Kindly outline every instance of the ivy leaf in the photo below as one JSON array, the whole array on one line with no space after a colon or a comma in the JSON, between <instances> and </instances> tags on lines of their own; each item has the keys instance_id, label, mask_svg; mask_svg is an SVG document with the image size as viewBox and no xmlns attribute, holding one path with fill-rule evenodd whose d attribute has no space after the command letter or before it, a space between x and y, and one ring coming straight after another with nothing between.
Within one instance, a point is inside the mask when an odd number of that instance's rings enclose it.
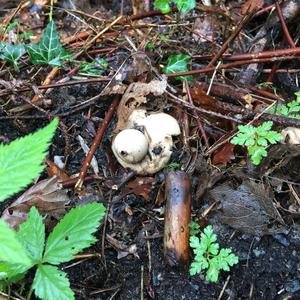
<instances>
[{"instance_id":1,"label":"ivy leaf","mask_svg":"<svg viewBox=\"0 0 300 300\"><path fill-rule=\"evenodd\" d=\"M70 300L75 299L74 294L70 287L70 283L65 272L59 270L57 267L48 265L39 265L36 272L32 286L35 292L36 296L44 300L50 300L54 299L65 300Z\"/></svg>"},{"instance_id":2,"label":"ivy leaf","mask_svg":"<svg viewBox=\"0 0 300 300\"><path fill-rule=\"evenodd\" d=\"M16 71L19 71L18 62L18 61L22 56L25 52L25 48L23 43L16 44L16 45L8 43L2 42L0 42L0 59L11 63L14 67Z\"/></svg>"},{"instance_id":3,"label":"ivy leaf","mask_svg":"<svg viewBox=\"0 0 300 300\"><path fill-rule=\"evenodd\" d=\"M16 234L16 232L10 228L8 226L4 221L0 220L0 241L1 239L0 248L0 261L11 263L16 263L27 266L32 264L26 253L26 252L22 245L18 240Z\"/></svg>"},{"instance_id":4,"label":"ivy leaf","mask_svg":"<svg viewBox=\"0 0 300 300\"><path fill-rule=\"evenodd\" d=\"M188 62L189 64L191 58L189 55L183 54L175 54L177 55L172 55L168 57L167 64L163 70L163 73L168 74L187 71L189 70L188 66ZM176 76L175 79L183 81L186 76ZM193 78L191 75L187 76L187 77L189 81L193 79Z\"/></svg>"},{"instance_id":5,"label":"ivy leaf","mask_svg":"<svg viewBox=\"0 0 300 300\"><path fill-rule=\"evenodd\" d=\"M43 261L53 264L57 264L71 260L76 253L96 242L97 239L92 235L97 229L101 220L105 213L105 207L101 204L95 203L91 203L84 206L74 208L67 213L62 220L58 223L50 234L47 241Z\"/></svg>"},{"instance_id":6,"label":"ivy leaf","mask_svg":"<svg viewBox=\"0 0 300 300\"><path fill-rule=\"evenodd\" d=\"M26 136L15 140L7 145L0 144L0 202L19 191L26 186L41 173L44 168L43 161L50 142L58 124L58 120L54 119L49 125L32 134Z\"/></svg>"},{"instance_id":7,"label":"ivy leaf","mask_svg":"<svg viewBox=\"0 0 300 300\"><path fill-rule=\"evenodd\" d=\"M50 21L44 31L42 36L37 44L33 44L26 46L30 57L33 64L47 64L58 67L62 65L62 60L68 58L69 54L62 46L60 42L60 38L55 25L54 21Z\"/></svg>"},{"instance_id":8,"label":"ivy leaf","mask_svg":"<svg viewBox=\"0 0 300 300\"><path fill-rule=\"evenodd\" d=\"M158 9L164 14L166 14L170 12L171 10L170 5L169 7L169 3L170 1L168 0L155 0L154 5L154 7Z\"/></svg>"},{"instance_id":9,"label":"ivy leaf","mask_svg":"<svg viewBox=\"0 0 300 300\"><path fill-rule=\"evenodd\" d=\"M195 0L176 0L174 1L178 9L181 13L186 13L191 10L195 8L196 4Z\"/></svg>"},{"instance_id":10,"label":"ivy leaf","mask_svg":"<svg viewBox=\"0 0 300 300\"><path fill-rule=\"evenodd\" d=\"M27 251L30 257L36 265L42 258L45 240L45 225L43 224L43 220L37 209L33 206L30 210L27 220L21 224L19 230L17 234L18 239L19 239L23 246Z\"/></svg>"}]
</instances>

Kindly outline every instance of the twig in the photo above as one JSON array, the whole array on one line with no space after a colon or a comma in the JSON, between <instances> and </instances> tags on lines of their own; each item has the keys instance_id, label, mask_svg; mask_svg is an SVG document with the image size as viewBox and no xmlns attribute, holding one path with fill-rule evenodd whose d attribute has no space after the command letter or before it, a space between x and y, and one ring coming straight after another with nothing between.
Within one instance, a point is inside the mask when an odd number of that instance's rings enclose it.
<instances>
[{"instance_id":1,"label":"twig","mask_svg":"<svg viewBox=\"0 0 300 300\"><path fill-rule=\"evenodd\" d=\"M279 19L281 23L282 29L285 37L287 41L292 48L295 48L296 46L292 38L291 37L285 21L283 16L281 8L279 4L278 0L275 0L276 12Z\"/></svg>"},{"instance_id":2,"label":"twig","mask_svg":"<svg viewBox=\"0 0 300 300\"><path fill-rule=\"evenodd\" d=\"M215 64L215 62L219 60L219 59L222 55L227 49L230 43L234 41L234 40L238 35L241 30L244 26L246 24L250 21L255 12L255 10L252 10L245 16L243 18L237 26L235 30L231 35L226 41L223 45L221 49L219 51L213 58L208 65L209 66L211 66Z\"/></svg>"},{"instance_id":3,"label":"twig","mask_svg":"<svg viewBox=\"0 0 300 300\"><path fill-rule=\"evenodd\" d=\"M200 130L202 136L204 140L206 147L209 148L209 144L207 136L203 126L203 121L202 123L201 117L197 111L194 111L194 112L196 116L196 121ZM191 94L189 85L187 79L185 79L184 84L185 82L185 86L187 93L189 101L190 104L193 105L193 100Z\"/></svg>"},{"instance_id":4,"label":"twig","mask_svg":"<svg viewBox=\"0 0 300 300\"><path fill-rule=\"evenodd\" d=\"M75 186L75 189L81 189L83 183L89 167L93 156L97 148L101 141L105 131L110 121L119 102L119 96L116 96L112 102L107 113L104 118L103 122L99 127L89 152L87 156L82 165L81 172L80 170L79 178Z\"/></svg>"},{"instance_id":5,"label":"twig","mask_svg":"<svg viewBox=\"0 0 300 300\"><path fill-rule=\"evenodd\" d=\"M292 60L297 58L300 59L300 57L289 56L285 56L283 57L274 57L259 59L248 60L233 62L234 63L223 64L218 67L218 69L228 69L230 68L248 64L257 63L261 63L279 61L285 61ZM217 67L213 66L209 66L211 67L206 67L201 69L179 72L169 74L165 74L166 76L170 78L180 76L193 75L197 75L203 73L213 72L215 71ZM300 47L299 47L292 49L287 49L291 51L288 52L295 52L300 53Z\"/></svg>"}]
</instances>

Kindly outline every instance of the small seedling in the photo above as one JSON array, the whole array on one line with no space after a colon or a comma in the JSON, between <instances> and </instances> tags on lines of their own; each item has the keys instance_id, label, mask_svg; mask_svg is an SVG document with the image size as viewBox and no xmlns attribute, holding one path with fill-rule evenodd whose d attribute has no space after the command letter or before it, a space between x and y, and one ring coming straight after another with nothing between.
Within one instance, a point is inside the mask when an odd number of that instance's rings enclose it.
<instances>
[{"instance_id":1,"label":"small seedling","mask_svg":"<svg viewBox=\"0 0 300 300\"><path fill-rule=\"evenodd\" d=\"M188 65L190 61L191 57L189 55L183 54L175 54L177 55L172 55L168 57L167 64L164 68L163 71L163 73L168 74L187 71L189 70L189 66ZM183 81L186 77L190 82L193 81L193 77L190 75L186 76L179 76L175 77L175 79Z\"/></svg>"},{"instance_id":2,"label":"small seedling","mask_svg":"<svg viewBox=\"0 0 300 300\"><path fill-rule=\"evenodd\" d=\"M165 14L171 12L171 8L169 4L170 3L174 3L178 9L180 13L186 13L191 10L195 8L196 4L195 0L155 0L154 5L154 7L158 9L163 13Z\"/></svg>"},{"instance_id":3,"label":"small seedling","mask_svg":"<svg viewBox=\"0 0 300 300\"><path fill-rule=\"evenodd\" d=\"M42 299L66 299L70 300L75 299L66 273L58 269L57 265L72 260L77 253L95 243L98 240L92 235L98 228L101 220L105 214L105 208L102 204L96 203L91 203L83 206L74 208L66 214L62 220L55 226L45 242L45 226L43 223L43 218L35 207L31 207L27 220L21 224L18 233L9 228L5 222L0 220L0 290L11 284L17 282L25 276L29 269L35 266L37 267L34 278L31 291L34 290L36 296ZM27 298L30 299L30 292Z\"/></svg>"},{"instance_id":4,"label":"small seedling","mask_svg":"<svg viewBox=\"0 0 300 300\"><path fill-rule=\"evenodd\" d=\"M201 234L200 238L194 235L190 236L190 247L192 248L195 255L194 259L190 267L190 275L195 275L206 269L207 269L206 275L205 279L212 282L217 282L219 276L220 270L229 271L230 267L238 263L238 257L234 254L233 254L231 249L225 248L219 249L219 244L215 242L217 241L217 236L213 233L213 229L211 225L208 225Z\"/></svg>"},{"instance_id":5,"label":"small seedling","mask_svg":"<svg viewBox=\"0 0 300 300\"><path fill-rule=\"evenodd\" d=\"M181 166L180 163L174 162L170 163L166 166L167 169L171 169L175 170L180 169Z\"/></svg>"},{"instance_id":6,"label":"small seedling","mask_svg":"<svg viewBox=\"0 0 300 300\"><path fill-rule=\"evenodd\" d=\"M19 43L15 45L13 44L2 42L0 42L0 60L6 61L11 63L14 67L17 72L19 72L18 62L25 52L25 48L23 43Z\"/></svg>"},{"instance_id":7,"label":"small seedling","mask_svg":"<svg viewBox=\"0 0 300 300\"><path fill-rule=\"evenodd\" d=\"M95 75L103 75L106 71L109 65L107 61L103 58L96 58L93 62L89 63L83 63L81 66L81 72L88 74Z\"/></svg>"},{"instance_id":8,"label":"small seedling","mask_svg":"<svg viewBox=\"0 0 300 300\"><path fill-rule=\"evenodd\" d=\"M280 141L283 140L283 136L279 133L271 130L273 124L272 120L264 123L261 125L256 127L251 125L238 125L238 133L231 141L232 144L237 145L246 146L249 154L254 165L259 165L261 162L263 157L266 157L268 153L267 154L266 148L271 144L275 144Z\"/></svg>"},{"instance_id":9,"label":"small seedling","mask_svg":"<svg viewBox=\"0 0 300 300\"><path fill-rule=\"evenodd\" d=\"M26 136L15 140L8 145L0 144L0 202L18 192L29 184L35 178L44 170L43 160L46 155L48 147L58 125L58 120L54 119L49 125L32 134Z\"/></svg>"},{"instance_id":10,"label":"small seedling","mask_svg":"<svg viewBox=\"0 0 300 300\"><path fill-rule=\"evenodd\" d=\"M296 94L295 92L296 98L297 99L286 104L278 103L280 104L275 105L269 109L269 112L272 113L279 115L285 116L286 117L300 119L300 93L299 90Z\"/></svg>"}]
</instances>

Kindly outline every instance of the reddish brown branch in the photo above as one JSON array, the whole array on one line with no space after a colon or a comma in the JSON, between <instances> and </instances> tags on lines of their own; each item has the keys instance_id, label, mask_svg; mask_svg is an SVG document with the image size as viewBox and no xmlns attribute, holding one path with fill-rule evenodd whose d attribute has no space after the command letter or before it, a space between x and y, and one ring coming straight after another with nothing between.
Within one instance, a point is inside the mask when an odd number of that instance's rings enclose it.
<instances>
[{"instance_id":1,"label":"reddish brown branch","mask_svg":"<svg viewBox=\"0 0 300 300\"><path fill-rule=\"evenodd\" d=\"M115 110L117 107L119 103L119 96L117 96L112 102L107 113L104 118L103 122L99 127L91 147L89 152L87 156L82 165L78 180L75 186L76 189L81 189L83 183L89 167L93 156L99 145L101 141L105 131L108 126L113 115Z\"/></svg>"},{"instance_id":2,"label":"reddish brown branch","mask_svg":"<svg viewBox=\"0 0 300 300\"><path fill-rule=\"evenodd\" d=\"M279 57L263 58L248 60L239 61L231 63L225 64L220 65L218 68L214 66L207 67L200 69L174 73L168 74L164 74L168 77L186 76L187 75L197 75L202 73L206 73L215 71L217 69L226 69L253 63L261 63L279 61L285 61L294 59L297 57L291 56L285 56L283 57ZM292 52L296 52L300 53L300 47L293 49L286 49L291 51ZM293 50L294 50L297 49L297 51L292 51Z\"/></svg>"}]
</instances>

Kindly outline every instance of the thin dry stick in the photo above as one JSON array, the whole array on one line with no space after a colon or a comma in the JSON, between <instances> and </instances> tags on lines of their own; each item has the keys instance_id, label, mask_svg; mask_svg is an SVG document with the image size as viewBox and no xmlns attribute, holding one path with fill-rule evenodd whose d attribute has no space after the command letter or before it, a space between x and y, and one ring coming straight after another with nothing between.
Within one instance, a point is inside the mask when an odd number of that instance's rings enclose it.
<instances>
[{"instance_id":1,"label":"thin dry stick","mask_svg":"<svg viewBox=\"0 0 300 300\"><path fill-rule=\"evenodd\" d=\"M240 22L233 33L231 35L224 44L220 50L213 58L208 65L209 66L211 66L215 64L215 63L222 55L227 49L229 45L237 36L246 23L247 24L249 20L251 20L255 12L255 10L252 10L245 16L244 17Z\"/></svg>"},{"instance_id":2,"label":"thin dry stick","mask_svg":"<svg viewBox=\"0 0 300 300\"><path fill-rule=\"evenodd\" d=\"M89 152L87 156L82 165L78 180L74 188L80 190L84 181L84 179L86 175L91 162L93 156L97 148L101 141L105 131L108 126L109 123L119 102L119 96L118 96L116 97L115 97L111 104L107 113L104 118L103 122L99 127Z\"/></svg>"},{"instance_id":3,"label":"thin dry stick","mask_svg":"<svg viewBox=\"0 0 300 300\"><path fill-rule=\"evenodd\" d=\"M199 117L200 113L194 110L195 115L196 117L196 121L199 128L204 141L205 141L205 144L208 150L209 146L210 148L207 136L203 126L203 123L200 116ZM185 79L185 86L187 93L189 101L190 104L193 105L193 101L190 90L189 85L187 79Z\"/></svg>"}]
</instances>

